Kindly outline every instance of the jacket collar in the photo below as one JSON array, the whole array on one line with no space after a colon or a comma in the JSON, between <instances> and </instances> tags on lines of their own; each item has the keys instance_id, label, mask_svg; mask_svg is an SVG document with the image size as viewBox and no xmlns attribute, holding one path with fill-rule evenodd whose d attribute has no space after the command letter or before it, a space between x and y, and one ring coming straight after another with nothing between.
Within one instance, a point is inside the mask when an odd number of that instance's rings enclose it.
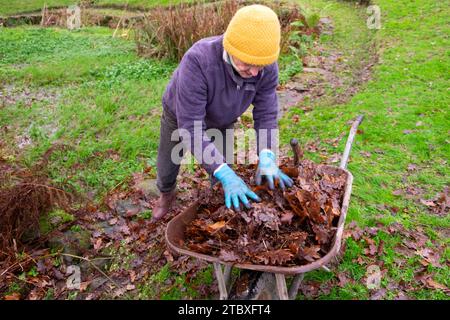
<instances>
[{"instance_id":1,"label":"jacket collar","mask_svg":"<svg viewBox=\"0 0 450 320\"><path fill-rule=\"evenodd\" d=\"M238 87L242 88L244 85L244 83L251 83L253 84L257 82L264 74L264 68L262 69L256 77L254 77L246 79L243 78L235 72L235 71L229 60L229 56L225 49L223 49L222 59L226 69L228 73L231 77Z\"/></svg>"}]
</instances>

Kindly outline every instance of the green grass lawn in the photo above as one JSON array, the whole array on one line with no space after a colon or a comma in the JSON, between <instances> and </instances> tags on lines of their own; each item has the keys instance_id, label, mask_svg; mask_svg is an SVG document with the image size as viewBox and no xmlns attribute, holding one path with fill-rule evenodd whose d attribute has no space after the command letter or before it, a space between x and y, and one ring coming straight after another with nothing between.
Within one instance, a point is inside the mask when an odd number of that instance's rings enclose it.
<instances>
[{"instance_id":1,"label":"green grass lawn","mask_svg":"<svg viewBox=\"0 0 450 320\"><path fill-rule=\"evenodd\" d=\"M282 145L286 145L291 137L297 137L303 145L318 140L329 156L343 151L345 139L335 148L326 141L349 131L348 121L363 113L365 118L351 154L349 169L354 174L354 186L347 222L356 221L360 227L398 222L411 230L422 228L432 241L426 244L431 248L437 244L448 246L448 241L439 234L450 227L449 218L434 216L418 200L392 194L394 190L415 186L423 188L423 199L432 198L449 184L448 160L450 155L449 145L448 48L448 9L444 2L396 0L376 0L382 11L382 29L376 32L365 27L365 11L343 2L306 0L298 3L316 8L326 7L321 14L334 17L335 35L322 38L322 45L341 50L354 68L370 54L369 48L375 38L380 54L380 63L374 69L372 79L347 103L340 105L331 104L326 97L313 103L311 111L305 112L299 107L286 114L280 123ZM82 193L100 199L106 192L134 173L154 165L159 135L160 100L171 73L177 67L172 62L141 59L136 56L133 41L111 37L113 30L102 28L85 28L74 32L53 28L18 27L0 30L0 87L19 92L29 90L31 94L43 98L30 101L23 96L17 96L15 104L0 108L0 127L8 126L0 134L0 157L32 164L54 143L67 144L71 148L63 153L56 152L50 159L51 174L55 181L69 183ZM366 299L372 294L363 281L367 266L355 263L355 259L364 254L365 242L348 239L344 257L334 272L344 273L354 281L342 287L335 286L329 293L319 295L321 299ZM410 259L400 269L395 260L401 256L395 248L402 240L401 236L393 236L381 231L375 237L376 242L384 241L384 253L380 258L387 270L382 283L385 288L390 282L417 285L413 275L421 266L418 259ZM441 257L442 268L428 266L436 282L449 286L450 273L447 263L450 251L446 248ZM417 288L409 294L413 298L449 299L442 290ZM307 274L306 281L317 281L326 286L336 279L335 273L319 271ZM151 285L160 285L168 276L177 276L174 272L166 268L148 280ZM21 2L0 1L0 14L15 12ZM23 149L17 148L22 137L29 137L33 144ZM141 291L142 297L151 297L147 284ZM177 286L165 298L178 298ZM307 157L318 161L323 160L315 153L307 153ZM211 269L201 276L211 282ZM396 207L400 210L395 214L385 207ZM293 115L300 115L298 124L291 120ZM410 164L417 165L417 170L407 171ZM182 275L178 277L179 287L183 286ZM57 5L57 1L44 1ZM99 1L120 3L114 0Z\"/></svg>"},{"instance_id":2,"label":"green grass lawn","mask_svg":"<svg viewBox=\"0 0 450 320\"><path fill-rule=\"evenodd\" d=\"M81 2L77 0L16 0L12 1L6 0L0 0L0 16L11 15L24 12L30 12L42 9L46 4L48 8L75 5ZM96 0L93 4L102 6L115 5L123 5L127 3L131 7L151 8L160 5L165 5L178 4L182 2L192 2L192 0L130 0L126 1L122 0Z\"/></svg>"},{"instance_id":3,"label":"green grass lawn","mask_svg":"<svg viewBox=\"0 0 450 320\"><path fill-rule=\"evenodd\" d=\"M3 29L0 35L2 61L0 61L1 79L5 82L13 83L17 88L30 87L30 90L57 91L61 96L58 102L45 100L33 103L26 107L19 101L15 108L6 108L1 110L0 123L13 124L16 130L25 132L36 142L26 155L26 162L32 163L54 142L68 143L74 148L63 158L54 157L54 178L59 181L64 180L74 185L77 189L85 191L90 189L102 192L109 189L130 174L152 164L156 156L156 150L158 142L160 101L165 86L175 65L168 62L138 59L134 51L134 44L129 41L111 38L112 30L100 28L87 28L78 32L56 29L25 28ZM99 156L107 154L109 149L120 153L120 160ZM15 140L13 134L7 138L13 145Z\"/></svg>"},{"instance_id":4,"label":"green grass lawn","mask_svg":"<svg viewBox=\"0 0 450 320\"><path fill-rule=\"evenodd\" d=\"M194 0L129 0L128 3L129 6L149 8L159 5L175 5L183 2L185 3L194 2ZM128 2L127 1L119 0L98 0L94 3L100 5L123 4ZM204 1L207 2L209 1Z\"/></svg>"},{"instance_id":5,"label":"green grass lawn","mask_svg":"<svg viewBox=\"0 0 450 320\"><path fill-rule=\"evenodd\" d=\"M41 10L46 3L47 7L67 6L79 3L77 0L18 0L12 1L4 0L0 0L0 16L5 15L11 15L23 12L28 12L32 11Z\"/></svg>"}]
</instances>

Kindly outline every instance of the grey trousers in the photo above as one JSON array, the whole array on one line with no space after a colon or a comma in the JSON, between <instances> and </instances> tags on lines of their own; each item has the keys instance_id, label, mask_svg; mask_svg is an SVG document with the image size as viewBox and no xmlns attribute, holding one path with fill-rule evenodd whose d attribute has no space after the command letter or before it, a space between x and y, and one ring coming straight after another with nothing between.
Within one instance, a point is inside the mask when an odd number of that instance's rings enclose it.
<instances>
[{"instance_id":1,"label":"grey trousers","mask_svg":"<svg viewBox=\"0 0 450 320\"><path fill-rule=\"evenodd\" d=\"M172 158L171 160L172 149L181 142L180 140L172 141L171 138L173 132L178 129L176 117L164 108L161 118L160 125L160 140L158 148L157 165L157 186L160 192L164 193L172 191L176 188L176 181L181 165L173 163ZM223 139L221 143L223 147L223 154L227 154L227 140L226 129L234 129L234 122L226 128L217 129L221 132ZM211 175L210 180L212 185L218 181ZM182 149L180 152L180 158L184 155ZM226 159L228 163L232 163L232 159ZM232 141L228 141L230 146L234 145ZM213 141L217 147L218 141ZM234 136L229 134L228 132L229 137Z\"/></svg>"}]
</instances>

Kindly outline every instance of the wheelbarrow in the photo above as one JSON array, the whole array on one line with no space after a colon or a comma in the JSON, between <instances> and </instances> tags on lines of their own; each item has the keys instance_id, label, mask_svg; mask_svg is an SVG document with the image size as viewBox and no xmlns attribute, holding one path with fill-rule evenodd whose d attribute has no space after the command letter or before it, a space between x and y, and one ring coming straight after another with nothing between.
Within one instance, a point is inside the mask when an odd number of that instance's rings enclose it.
<instances>
[{"instance_id":1,"label":"wheelbarrow","mask_svg":"<svg viewBox=\"0 0 450 320\"><path fill-rule=\"evenodd\" d=\"M338 170L342 172L346 177L345 190L341 206L341 214L338 221L337 228L330 250L325 256L306 265L288 267L224 262L217 257L191 251L178 245L184 240L184 232L186 228L196 217L199 203L195 202L183 212L176 216L168 223L165 234L165 240L170 250L177 254L189 256L209 262L213 264L219 289L219 296L220 300L231 299L246 299L250 300L259 299L278 299L282 300L295 299L305 273L318 269L330 271L327 266L333 258L337 258L341 247L345 221L348 209L352 187L353 175L346 169L351 149L358 127L364 118L360 114L354 122L351 128L343 155ZM247 277L246 281L240 282L238 278L234 283L230 283L232 268L243 269L240 278ZM294 150L294 162L298 162L298 145L294 138L290 143ZM294 276L289 289L286 282L286 276ZM244 283L244 289L236 288Z\"/></svg>"}]
</instances>

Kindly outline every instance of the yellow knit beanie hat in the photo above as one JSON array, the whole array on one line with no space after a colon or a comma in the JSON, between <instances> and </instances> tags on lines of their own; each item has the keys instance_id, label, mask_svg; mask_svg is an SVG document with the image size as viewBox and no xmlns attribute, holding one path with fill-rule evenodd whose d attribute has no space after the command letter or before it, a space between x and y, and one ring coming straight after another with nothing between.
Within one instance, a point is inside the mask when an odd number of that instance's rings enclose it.
<instances>
[{"instance_id":1,"label":"yellow knit beanie hat","mask_svg":"<svg viewBox=\"0 0 450 320\"><path fill-rule=\"evenodd\" d=\"M276 13L268 7L263 5L252 5L241 8L237 11L230 22L224 35L223 44L225 50L231 55L248 64L264 66L271 64L277 61L280 51L281 27Z\"/></svg>"}]
</instances>

